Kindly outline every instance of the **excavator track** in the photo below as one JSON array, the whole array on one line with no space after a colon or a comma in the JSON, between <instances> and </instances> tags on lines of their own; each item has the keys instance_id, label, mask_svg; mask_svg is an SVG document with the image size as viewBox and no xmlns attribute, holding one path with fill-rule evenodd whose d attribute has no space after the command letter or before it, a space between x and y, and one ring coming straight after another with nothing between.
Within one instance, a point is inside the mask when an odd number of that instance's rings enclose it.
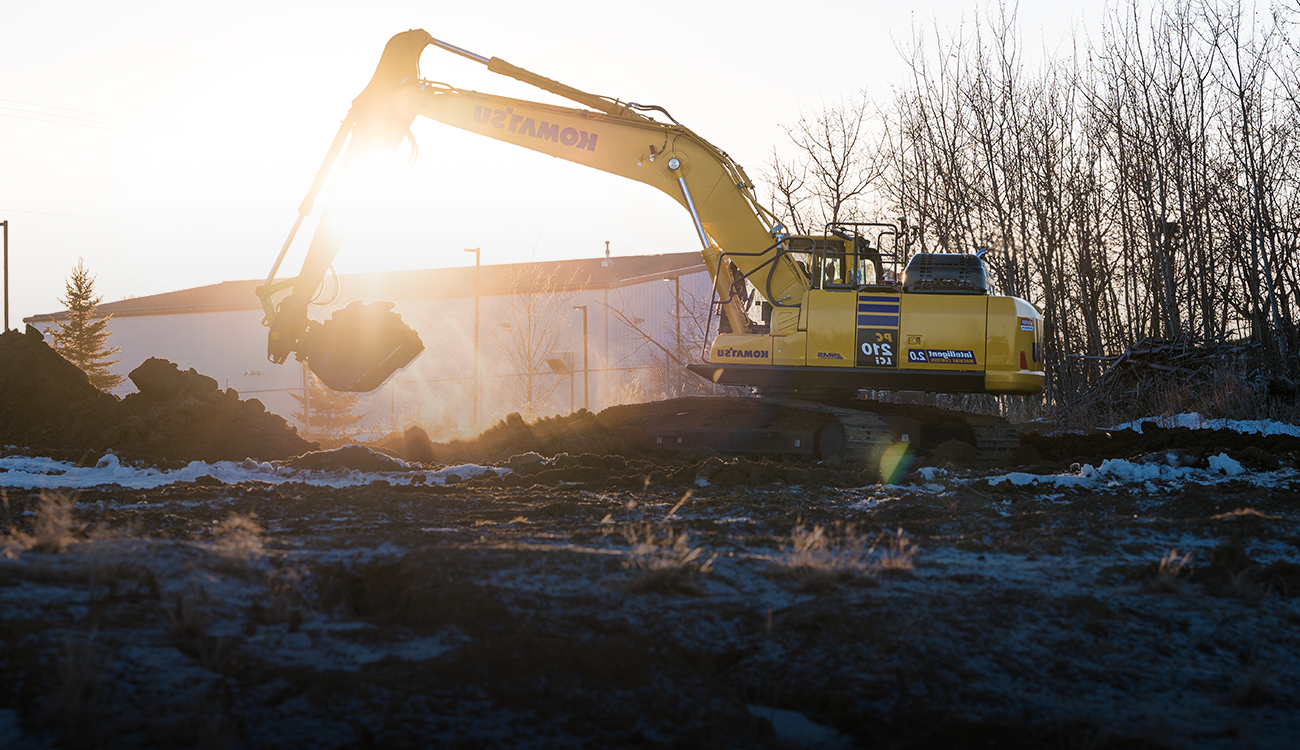
<instances>
[{"instance_id":1,"label":"excavator track","mask_svg":"<svg viewBox=\"0 0 1300 750\"><path fill-rule=\"evenodd\" d=\"M919 451L927 454L948 440L957 440L975 445L977 459L982 463L1000 464L1010 459L1021 443L1013 425L1003 418L994 415L976 414L928 406L861 400L848 401L852 408L872 413L893 428L892 435L894 442L912 442Z\"/></svg>"},{"instance_id":2,"label":"excavator track","mask_svg":"<svg viewBox=\"0 0 1300 750\"><path fill-rule=\"evenodd\" d=\"M906 443L913 451L927 454L949 439L974 444L978 461L993 464L1005 462L1019 446L1018 436L1011 424L997 416L971 414L925 406L847 399L828 403L781 396L757 397L691 397L612 407L601 412L598 419L608 428L620 434L631 445L643 449L677 451L712 449L722 453L774 457L794 457L809 460L837 457L875 467L888 447Z\"/></svg>"},{"instance_id":3,"label":"excavator track","mask_svg":"<svg viewBox=\"0 0 1300 750\"><path fill-rule=\"evenodd\" d=\"M1001 464L1009 461L1020 445L1019 437L1013 425L999 417L983 417L970 422L976 440L977 458L982 462Z\"/></svg>"},{"instance_id":4,"label":"excavator track","mask_svg":"<svg viewBox=\"0 0 1300 750\"><path fill-rule=\"evenodd\" d=\"M644 449L678 451L710 449L725 453L783 458L792 457L810 460L835 456L868 463L891 443L890 427L872 413L809 402L775 398L729 397L688 397L655 402L611 407L601 412L598 418L606 427L620 434L630 445Z\"/></svg>"}]
</instances>

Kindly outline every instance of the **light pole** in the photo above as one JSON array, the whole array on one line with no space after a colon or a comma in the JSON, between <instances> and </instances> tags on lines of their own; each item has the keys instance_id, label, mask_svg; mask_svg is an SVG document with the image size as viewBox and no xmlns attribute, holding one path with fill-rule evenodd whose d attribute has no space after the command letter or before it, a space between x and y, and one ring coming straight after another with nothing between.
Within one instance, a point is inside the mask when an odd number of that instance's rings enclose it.
<instances>
[{"instance_id":1,"label":"light pole","mask_svg":"<svg viewBox=\"0 0 1300 750\"><path fill-rule=\"evenodd\" d=\"M583 352L584 374L584 409L589 409L589 373L588 350L588 330L587 305L574 305L573 310L582 310L583 326Z\"/></svg>"},{"instance_id":2,"label":"light pole","mask_svg":"<svg viewBox=\"0 0 1300 750\"><path fill-rule=\"evenodd\" d=\"M4 297L4 323L3 332L9 331L9 290L8 257L8 220L0 221L0 226L3 226L3 279L4 287L3 291Z\"/></svg>"},{"instance_id":3,"label":"light pole","mask_svg":"<svg viewBox=\"0 0 1300 750\"><path fill-rule=\"evenodd\" d=\"M476 431L480 423L481 397L481 381L479 331L480 285L480 274L481 248L471 248L463 251L475 253L475 269L474 334L473 399L473 427Z\"/></svg>"},{"instance_id":4,"label":"light pole","mask_svg":"<svg viewBox=\"0 0 1300 750\"><path fill-rule=\"evenodd\" d=\"M674 395L681 396L680 380L681 376L680 369L680 364L683 358L682 351L681 317L680 294L680 275L671 278L675 286L674 294L675 306L674 314L676 331L675 351L673 356L678 362L679 367L676 370L677 374L674 378ZM663 278L666 283L670 278Z\"/></svg>"}]
</instances>

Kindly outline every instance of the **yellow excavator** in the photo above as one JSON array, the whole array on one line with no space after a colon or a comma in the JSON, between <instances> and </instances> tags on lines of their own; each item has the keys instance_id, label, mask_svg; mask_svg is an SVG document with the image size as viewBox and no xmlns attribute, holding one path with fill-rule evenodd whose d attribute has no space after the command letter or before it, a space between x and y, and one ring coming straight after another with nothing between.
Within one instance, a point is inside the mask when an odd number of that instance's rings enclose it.
<instances>
[{"instance_id":1,"label":"yellow excavator","mask_svg":"<svg viewBox=\"0 0 1300 750\"><path fill-rule=\"evenodd\" d=\"M1005 457L1018 443L1014 430L1000 418L861 399L861 390L1034 395L1043 389L1042 315L1025 300L992 294L981 255L910 252L918 229L900 222L830 224L820 236L793 236L759 200L745 171L725 153L677 121L665 108L589 94L494 58L484 57L433 38L424 30L410 30L389 40L371 82L352 103L266 282L258 288L269 328L268 358L280 364L293 352L334 390L371 391L422 351L421 339L384 303L350 305L324 323L308 320L307 311L342 243L327 205L297 277L276 281L276 275L297 232L340 153L345 176L352 161L372 153L393 153L418 115L484 136L648 184L678 201L692 220L714 288L719 325L705 361L688 369L714 383L748 387L760 397L696 397L608 408L599 418L635 446L675 450L708 447L725 452L818 458L840 455L873 461L902 449L925 452L952 438L972 443L986 461ZM421 78L417 63L427 46L436 46L582 106L573 108L480 93Z\"/></svg>"}]
</instances>

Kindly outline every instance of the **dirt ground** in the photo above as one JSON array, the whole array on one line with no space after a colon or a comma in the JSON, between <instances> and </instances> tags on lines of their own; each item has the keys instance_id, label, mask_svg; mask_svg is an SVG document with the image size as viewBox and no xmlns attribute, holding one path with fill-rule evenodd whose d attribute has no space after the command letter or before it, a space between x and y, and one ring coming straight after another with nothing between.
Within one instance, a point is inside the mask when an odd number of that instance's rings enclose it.
<instances>
[{"instance_id":1,"label":"dirt ground","mask_svg":"<svg viewBox=\"0 0 1300 750\"><path fill-rule=\"evenodd\" d=\"M389 471L367 485L338 487L200 478L148 489L102 486L76 491L7 489L0 550L0 745L7 747L633 747L1094 748L1285 747L1300 733L1300 552L1295 440L1145 429L1144 435L1025 436L1038 459L1019 467L915 467L898 486L837 466L604 455L516 456L491 470L391 464L365 449L308 459L297 471ZM1127 459L1099 480L1083 480L1100 458Z\"/></svg>"},{"instance_id":2,"label":"dirt ground","mask_svg":"<svg viewBox=\"0 0 1300 750\"><path fill-rule=\"evenodd\" d=\"M198 373L155 359L130 374L140 392L120 400L97 391L35 335L6 332L0 338L0 748L302 747L597 748L1231 748L1290 747L1300 732L1300 437L1156 426L1075 434L1021 433L1022 446L1008 466L980 465L970 445L948 443L887 485L877 467L634 453L587 411L528 424L511 417L472 441L435 444L418 428L366 445L317 452L280 418Z\"/></svg>"}]
</instances>

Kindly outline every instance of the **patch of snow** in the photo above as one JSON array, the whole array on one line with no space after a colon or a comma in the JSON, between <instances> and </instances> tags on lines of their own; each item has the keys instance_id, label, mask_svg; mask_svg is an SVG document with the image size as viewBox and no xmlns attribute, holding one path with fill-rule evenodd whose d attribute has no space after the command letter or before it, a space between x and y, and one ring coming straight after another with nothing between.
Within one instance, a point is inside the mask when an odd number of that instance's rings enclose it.
<instances>
[{"instance_id":1,"label":"patch of snow","mask_svg":"<svg viewBox=\"0 0 1300 750\"><path fill-rule=\"evenodd\" d=\"M464 464L453 466L448 466L433 472L425 472L429 478L445 485L447 475L455 474L463 480L474 478L489 472L495 473L499 476L511 471L507 468L489 467L476 464Z\"/></svg>"},{"instance_id":2,"label":"patch of snow","mask_svg":"<svg viewBox=\"0 0 1300 750\"><path fill-rule=\"evenodd\" d=\"M417 472L310 471L249 460L240 462L226 461L210 463L195 461L181 469L171 470L134 467L122 464L116 455L108 453L92 466L79 466L46 458L0 455L0 487L29 489L38 488L84 489L104 485L115 485L130 489L149 489L196 480L207 475L223 483L259 482L273 484L296 482L314 486L340 488L368 485L377 481L387 481L397 484L409 484ZM436 472L419 472L439 483L445 482L446 474L457 474L465 479L489 472L506 473L508 469L466 464L442 469Z\"/></svg>"},{"instance_id":3,"label":"patch of snow","mask_svg":"<svg viewBox=\"0 0 1300 750\"><path fill-rule=\"evenodd\" d=\"M853 740L831 729L813 722L801 713L788 710L748 704L747 707L751 715L768 721L772 726L776 734L778 742L804 748L850 748L855 746Z\"/></svg>"},{"instance_id":4,"label":"patch of snow","mask_svg":"<svg viewBox=\"0 0 1300 750\"><path fill-rule=\"evenodd\" d=\"M1245 470L1240 463L1222 453L1208 459L1211 472L1218 473L1222 473L1228 476L1235 476L1243 473Z\"/></svg>"},{"instance_id":5,"label":"patch of snow","mask_svg":"<svg viewBox=\"0 0 1300 750\"><path fill-rule=\"evenodd\" d=\"M1291 469L1282 469L1269 472L1250 472L1237 461L1222 453L1208 459L1209 469L1202 469L1166 464L1133 462L1122 459L1108 459L1095 467L1087 463L1075 474L1052 474L1044 475L1016 472L987 477L990 485L1006 483L1016 486L1029 486L1068 488L1117 488L1139 486L1147 492L1154 493L1181 486L1189 482L1212 484L1232 478L1243 479L1257 486L1276 486L1295 477L1297 473ZM1178 460L1171 460L1170 464L1177 464Z\"/></svg>"},{"instance_id":6,"label":"patch of snow","mask_svg":"<svg viewBox=\"0 0 1300 750\"><path fill-rule=\"evenodd\" d=\"M1229 430L1244 434L1300 436L1300 426L1288 424L1272 420L1246 420L1208 419L1197 413L1185 413L1177 415L1145 418L1107 428L1113 430L1131 430L1142 433L1142 422L1153 422L1164 428L1186 427L1192 429L1219 430Z\"/></svg>"}]
</instances>

